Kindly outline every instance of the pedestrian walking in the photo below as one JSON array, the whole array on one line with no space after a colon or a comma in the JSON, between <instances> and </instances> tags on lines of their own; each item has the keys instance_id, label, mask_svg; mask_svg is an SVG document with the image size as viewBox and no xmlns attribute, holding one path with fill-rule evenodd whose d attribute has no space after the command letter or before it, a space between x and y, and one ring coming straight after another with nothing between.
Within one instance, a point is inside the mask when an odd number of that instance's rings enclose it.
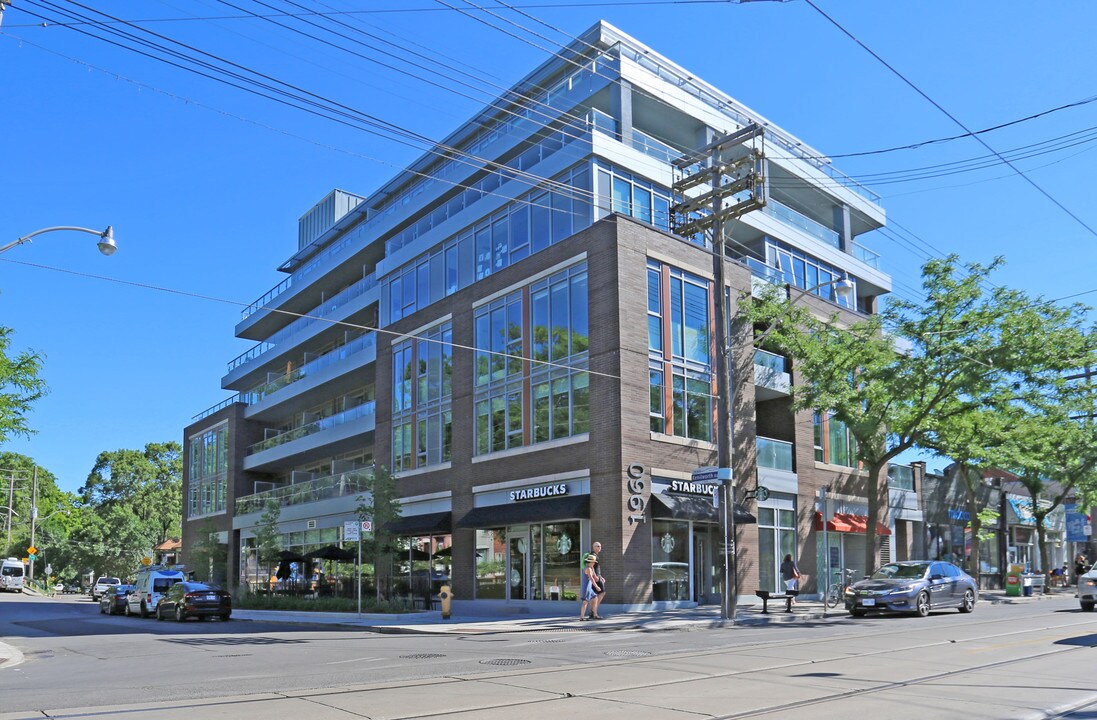
<instances>
[{"instance_id":1,"label":"pedestrian walking","mask_svg":"<svg viewBox=\"0 0 1097 720\"><path fill-rule=\"evenodd\" d=\"M786 592L798 590L798 582L801 577L801 574L791 554L786 554L781 564L780 569L781 575L785 585ZM790 606L796 602L794 598L790 600Z\"/></svg>"},{"instance_id":2,"label":"pedestrian walking","mask_svg":"<svg viewBox=\"0 0 1097 720\"><path fill-rule=\"evenodd\" d=\"M594 574L597 580L598 588L595 598L591 605L590 616L591 619L602 619L600 612L600 606L605 596L605 590L606 586L605 579L600 570L600 556L602 549L602 544L596 540L592 545L592 551L590 554L594 555L596 559L594 565Z\"/></svg>"},{"instance_id":3,"label":"pedestrian walking","mask_svg":"<svg viewBox=\"0 0 1097 720\"><path fill-rule=\"evenodd\" d=\"M1087 572L1089 565L1086 557L1083 553L1079 553L1075 559L1075 565L1074 569L1075 575L1075 582L1077 583L1080 577Z\"/></svg>"},{"instance_id":4,"label":"pedestrian walking","mask_svg":"<svg viewBox=\"0 0 1097 720\"><path fill-rule=\"evenodd\" d=\"M581 604L579 620L584 621L588 620L587 613L588 604L595 602L599 586L596 575L594 570L594 566L597 561L597 556L592 553L585 555L583 573L581 577L581 593L580 591ZM599 617L595 614L595 618Z\"/></svg>"}]
</instances>

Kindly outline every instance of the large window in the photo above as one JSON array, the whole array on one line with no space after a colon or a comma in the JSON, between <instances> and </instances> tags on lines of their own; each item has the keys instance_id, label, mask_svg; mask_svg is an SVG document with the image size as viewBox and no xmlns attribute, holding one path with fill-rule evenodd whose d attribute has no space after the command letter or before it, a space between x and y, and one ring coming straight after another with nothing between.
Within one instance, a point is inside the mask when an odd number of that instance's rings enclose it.
<instances>
[{"instance_id":1,"label":"large window","mask_svg":"<svg viewBox=\"0 0 1097 720\"><path fill-rule=\"evenodd\" d=\"M554 274L478 308L474 316L475 347L474 386L475 454L480 455L585 433L589 431L589 378L586 368L589 342L587 276L585 263Z\"/></svg>"},{"instance_id":2,"label":"large window","mask_svg":"<svg viewBox=\"0 0 1097 720\"><path fill-rule=\"evenodd\" d=\"M612 212L629 216L664 230L669 230L670 218L670 195L668 191L642 178L611 166L599 164L597 172L598 219Z\"/></svg>"},{"instance_id":3,"label":"large window","mask_svg":"<svg viewBox=\"0 0 1097 720\"><path fill-rule=\"evenodd\" d=\"M647 284L649 352L650 424L653 432L700 440L711 441L713 433L713 389L710 298L711 286L708 280L649 259Z\"/></svg>"},{"instance_id":4,"label":"large window","mask_svg":"<svg viewBox=\"0 0 1097 720\"><path fill-rule=\"evenodd\" d=\"M383 282L382 325L389 324L509 266L589 226L592 220L591 205L588 197L591 189L590 168L584 164L553 179L558 189L550 192L537 190L516 199L513 203L462 231L392 274Z\"/></svg>"},{"instance_id":5,"label":"large window","mask_svg":"<svg viewBox=\"0 0 1097 720\"><path fill-rule=\"evenodd\" d=\"M847 276L844 271L817 259L779 241L766 237L766 263L771 267L780 268L782 281L803 289L813 289L812 293L844 307L865 312L866 308L857 306L856 278L848 278L854 285L853 297L847 300L837 296L833 282Z\"/></svg>"},{"instance_id":6,"label":"large window","mask_svg":"<svg viewBox=\"0 0 1097 720\"><path fill-rule=\"evenodd\" d=\"M790 502L788 508L758 507L759 559L759 587L774 592L783 592L784 588L780 576L780 565L786 553L797 558L795 514Z\"/></svg>"},{"instance_id":7,"label":"large window","mask_svg":"<svg viewBox=\"0 0 1097 720\"><path fill-rule=\"evenodd\" d=\"M426 330L415 339L402 342L393 347L393 397L392 466L394 472L444 463L450 461L452 444L452 324L447 322Z\"/></svg>"},{"instance_id":8,"label":"large window","mask_svg":"<svg viewBox=\"0 0 1097 720\"><path fill-rule=\"evenodd\" d=\"M191 438L188 479L188 518L226 512L226 489L228 469L228 423L222 423L216 427L209 429Z\"/></svg>"},{"instance_id":9,"label":"large window","mask_svg":"<svg viewBox=\"0 0 1097 720\"><path fill-rule=\"evenodd\" d=\"M858 447L856 439L844 422L834 417L833 413L821 413L817 412L813 416L815 455L816 461L847 467L856 467L858 463Z\"/></svg>"}]
</instances>

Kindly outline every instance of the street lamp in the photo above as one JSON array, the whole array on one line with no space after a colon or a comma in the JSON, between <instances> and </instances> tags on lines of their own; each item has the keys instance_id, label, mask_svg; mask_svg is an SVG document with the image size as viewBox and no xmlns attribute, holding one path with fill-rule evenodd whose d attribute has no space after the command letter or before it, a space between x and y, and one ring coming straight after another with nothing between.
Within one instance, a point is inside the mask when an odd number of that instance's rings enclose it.
<instances>
[{"instance_id":1,"label":"street lamp","mask_svg":"<svg viewBox=\"0 0 1097 720\"><path fill-rule=\"evenodd\" d=\"M724 539L724 584L721 611L722 619L734 622L737 600L736 574L737 570L735 542L736 534L734 473L730 471L734 466L734 403L731 395L733 387L730 354L733 346L727 342L722 326L724 314L717 312L718 340L722 342L723 352L718 354L717 384L724 384L723 388L718 388L718 418L726 419L726 429L719 429L717 441L717 452L719 467L729 469L729 476L721 484L721 499L726 509L721 516ZM801 290L790 298L786 306L770 323L769 327L752 342L752 347L761 346L776 327L779 321L791 312L795 304L806 295L833 284L838 298L849 303L854 293L854 286L848 276L842 276ZM714 257L718 280L717 287L723 288L722 262L720 258ZM717 308L722 308L722 302L717 302Z\"/></svg>"},{"instance_id":2,"label":"street lamp","mask_svg":"<svg viewBox=\"0 0 1097 720\"><path fill-rule=\"evenodd\" d=\"M58 231L77 231L95 235L100 238L97 244L101 253L106 256L112 255L117 249L113 233L113 227L109 226L103 231L74 226L56 226L38 230L23 236L12 242L0 248L0 254L19 245L28 242L34 237L44 233Z\"/></svg>"}]
</instances>

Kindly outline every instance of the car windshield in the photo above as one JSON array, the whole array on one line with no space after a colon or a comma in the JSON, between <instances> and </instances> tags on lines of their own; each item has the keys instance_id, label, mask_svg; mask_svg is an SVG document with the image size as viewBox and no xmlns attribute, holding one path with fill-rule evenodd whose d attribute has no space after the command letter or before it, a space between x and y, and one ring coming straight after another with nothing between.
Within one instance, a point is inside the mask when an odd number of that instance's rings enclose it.
<instances>
[{"instance_id":1,"label":"car windshield","mask_svg":"<svg viewBox=\"0 0 1097 720\"><path fill-rule=\"evenodd\" d=\"M101 578L97 584L104 585L119 584L120 580L117 578Z\"/></svg>"},{"instance_id":2,"label":"car windshield","mask_svg":"<svg viewBox=\"0 0 1097 720\"><path fill-rule=\"evenodd\" d=\"M872 575L872 579L884 580L891 579L918 579L923 578L929 565L922 562L922 564L889 564L882 567Z\"/></svg>"}]
</instances>

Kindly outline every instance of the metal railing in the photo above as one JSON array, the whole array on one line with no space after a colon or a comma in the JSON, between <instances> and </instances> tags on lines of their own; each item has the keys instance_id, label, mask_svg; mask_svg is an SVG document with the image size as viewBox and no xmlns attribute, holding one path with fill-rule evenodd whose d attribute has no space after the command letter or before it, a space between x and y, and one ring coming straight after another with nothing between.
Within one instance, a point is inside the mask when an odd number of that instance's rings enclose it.
<instances>
[{"instance_id":1,"label":"metal railing","mask_svg":"<svg viewBox=\"0 0 1097 720\"><path fill-rule=\"evenodd\" d=\"M769 197L767 204L762 207L762 212L795 227L829 245L841 249L840 237L838 232Z\"/></svg>"},{"instance_id":2,"label":"metal railing","mask_svg":"<svg viewBox=\"0 0 1097 720\"><path fill-rule=\"evenodd\" d=\"M236 499L234 515L238 516L263 511L271 500L276 500L281 507L310 503L331 498L357 494L368 490L368 482L372 475L372 469L361 469L318 478L310 481L284 486L242 497Z\"/></svg>"},{"instance_id":3,"label":"metal railing","mask_svg":"<svg viewBox=\"0 0 1097 720\"><path fill-rule=\"evenodd\" d=\"M277 447L283 444L343 425L365 416L375 414L375 401L368 401L351 409L328 416L283 432L247 447L247 456Z\"/></svg>"}]
</instances>

